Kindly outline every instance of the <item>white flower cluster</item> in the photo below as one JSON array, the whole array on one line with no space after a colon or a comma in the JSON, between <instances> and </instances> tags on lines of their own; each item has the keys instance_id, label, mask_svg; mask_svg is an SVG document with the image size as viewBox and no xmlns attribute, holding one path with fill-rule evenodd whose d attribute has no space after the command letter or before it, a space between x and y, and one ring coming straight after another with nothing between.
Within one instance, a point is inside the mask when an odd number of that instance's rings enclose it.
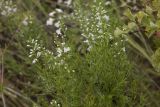
<instances>
[{"instance_id":1,"label":"white flower cluster","mask_svg":"<svg viewBox=\"0 0 160 107\"><path fill-rule=\"evenodd\" d=\"M56 100L53 100L49 103L52 105L57 107L61 107L59 103L58 104Z\"/></svg>"},{"instance_id":2,"label":"white flower cluster","mask_svg":"<svg viewBox=\"0 0 160 107\"><path fill-rule=\"evenodd\" d=\"M49 17L47 21L46 22L47 27L48 26L52 26L54 21L55 21L54 16L56 13L63 13L63 10L62 10L58 8L56 8L55 11L53 11L49 13Z\"/></svg>"},{"instance_id":3,"label":"white flower cluster","mask_svg":"<svg viewBox=\"0 0 160 107\"><path fill-rule=\"evenodd\" d=\"M49 26L55 25L54 26L56 29L56 31L55 31L57 35L57 36L61 36L62 34L62 32L60 26L60 21L55 21L55 18L54 17L56 13L63 13L63 10L62 10L58 8L56 8L55 11L53 11L49 13L49 17L47 21L46 20L46 25Z\"/></svg>"},{"instance_id":4,"label":"white flower cluster","mask_svg":"<svg viewBox=\"0 0 160 107\"><path fill-rule=\"evenodd\" d=\"M63 49L59 48L57 48L58 55L56 56L61 57L62 56L62 52L66 53L70 51L70 47L64 47Z\"/></svg>"},{"instance_id":5,"label":"white flower cluster","mask_svg":"<svg viewBox=\"0 0 160 107\"><path fill-rule=\"evenodd\" d=\"M57 50L57 57L60 57L64 54L62 53L67 53L71 50L70 47L66 46L65 47L65 42L61 43L61 48L59 47L55 50Z\"/></svg>"},{"instance_id":6,"label":"white flower cluster","mask_svg":"<svg viewBox=\"0 0 160 107\"><path fill-rule=\"evenodd\" d=\"M62 1L64 0L58 0L58 1L59 4L63 3L68 6L71 6L72 0L68 0Z\"/></svg>"},{"instance_id":7,"label":"white flower cluster","mask_svg":"<svg viewBox=\"0 0 160 107\"><path fill-rule=\"evenodd\" d=\"M43 53L47 54L45 55L51 54L49 55L53 55L53 52L52 52L48 50L47 50L38 43L38 40L33 39L30 41L28 41L28 43L27 47L31 48L30 49L29 57L31 58L32 57L33 58L32 62L34 65L37 61L38 63L38 60Z\"/></svg>"},{"instance_id":8,"label":"white flower cluster","mask_svg":"<svg viewBox=\"0 0 160 107\"><path fill-rule=\"evenodd\" d=\"M55 31L57 35L57 36L61 36L62 34L62 29L60 27L60 21L58 21L54 20L59 18L61 17L55 18L53 18L57 15L55 14L61 14L65 12L61 9L60 8L56 8L56 9L48 14L49 16L49 17L46 22L46 26L53 26L53 24L56 29L56 31ZM64 0L66 1L62 0L58 0L58 2L57 0L58 4L62 4L62 3L67 6L69 6L67 7L71 6L72 2L72 0Z\"/></svg>"},{"instance_id":9,"label":"white flower cluster","mask_svg":"<svg viewBox=\"0 0 160 107\"><path fill-rule=\"evenodd\" d=\"M114 57L120 57L118 56L123 54L126 53L126 47L124 45L125 41L122 39L119 41L118 41L111 45L112 48L118 48L119 49L118 52L115 52ZM113 38L112 39L113 41Z\"/></svg>"},{"instance_id":10,"label":"white flower cluster","mask_svg":"<svg viewBox=\"0 0 160 107\"><path fill-rule=\"evenodd\" d=\"M105 35L106 37L107 33L106 30L109 25L110 27L109 22L110 18L108 14L107 16L107 12L104 7L103 7L101 2L99 2L99 6L93 6L92 12L86 14L82 14L82 11L79 9L78 8L75 12L76 20L77 18L79 22L80 21L81 25L80 23L80 30L82 31L81 36L85 38L85 42L84 40L83 42L89 45L87 50L90 50L92 48L92 44L97 42L97 40L102 39ZM96 0L95 1L96 3Z\"/></svg>"},{"instance_id":11,"label":"white flower cluster","mask_svg":"<svg viewBox=\"0 0 160 107\"><path fill-rule=\"evenodd\" d=\"M121 55L125 53L126 52L126 48L124 47L123 46L119 52L114 54L114 57L119 57L119 55Z\"/></svg>"},{"instance_id":12,"label":"white flower cluster","mask_svg":"<svg viewBox=\"0 0 160 107\"><path fill-rule=\"evenodd\" d=\"M56 52L57 53L55 57L55 59L60 59L60 61L58 63L55 63L55 65L63 65L64 68L68 73L70 73L70 70L68 69L68 64L67 63L65 63L65 59L66 57L69 56L69 52L71 51L71 48L66 45L65 42L61 43L61 46L59 46L56 48ZM65 55L65 57L63 57ZM66 56L66 55L68 55Z\"/></svg>"},{"instance_id":13,"label":"white flower cluster","mask_svg":"<svg viewBox=\"0 0 160 107\"><path fill-rule=\"evenodd\" d=\"M56 43L59 41L57 40L53 42L57 45L57 46L55 50L56 50L54 58L54 60L56 60L54 64L55 66L59 65L57 66L63 66L66 71L70 72L70 70L68 68L68 64L65 63L65 59L66 55L69 55L69 51L72 49L68 46L67 45L64 40L62 41L64 42ZM66 36L62 34L61 22L58 20L62 17L55 18L53 17L57 17L56 14L60 14L63 13L63 10L62 10L58 8L55 9L55 10L49 13L49 17L47 21L46 20L46 25L49 26L53 26L57 29L55 31L57 38L61 37L63 39L63 37Z\"/></svg>"},{"instance_id":14,"label":"white flower cluster","mask_svg":"<svg viewBox=\"0 0 160 107\"><path fill-rule=\"evenodd\" d=\"M62 13L63 11L60 9L54 9L57 11L54 11L50 13L49 12L49 16L50 18L47 20L46 25L50 26L48 25L54 25L54 26L56 29L56 31L55 31L57 35L57 37L61 36L63 38L62 34L62 30L60 25L61 25L60 21L58 21L54 22L54 19L51 17L54 17L54 16L58 11L58 13ZM59 45L56 49L57 53L57 57L60 57L64 54L62 53L66 53L70 51L70 47L66 46L65 42L62 42L60 47Z\"/></svg>"},{"instance_id":15,"label":"white flower cluster","mask_svg":"<svg viewBox=\"0 0 160 107\"><path fill-rule=\"evenodd\" d=\"M4 16L8 16L13 14L13 13L17 12L17 9L16 4L15 6L12 0L3 0L1 1L0 2L0 14Z\"/></svg>"},{"instance_id":16,"label":"white flower cluster","mask_svg":"<svg viewBox=\"0 0 160 107\"><path fill-rule=\"evenodd\" d=\"M30 58L32 58L32 64L34 64L38 62L41 58L39 57L43 57L44 59L48 59L45 64L49 69L53 69L57 67L57 66L61 66L62 67L68 72L70 72L69 68L68 70L68 65L69 64L65 63L65 57L61 57L65 55L65 54L69 55L67 53L71 50L69 46L68 48L65 43L62 43L62 46L57 48L56 49L56 54L55 54L38 43L38 40L33 39L29 41L28 42L27 48L28 47L30 48L29 57Z\"/></svg>"},{"instance_id":17,"label":"white flower cluster","mask_svg":"<svg viewBox=\"0 0 160 107\"><path fill-rule=\"evenodd\" d=\"M22 24L25 26L29 26L27 25L32 24L32 17L30 16L26 16L22 22Z\"/></svg>"},{"instance_id":18,"label":"white flower cluster","mask_svg":"<svg viewBox=\"0 0 160 107\"><path fill-rule=\"evenodd\" d=\"M106 1L105 4L106 6L111 5L111 1Z\"/></svg>"}]
</instances>

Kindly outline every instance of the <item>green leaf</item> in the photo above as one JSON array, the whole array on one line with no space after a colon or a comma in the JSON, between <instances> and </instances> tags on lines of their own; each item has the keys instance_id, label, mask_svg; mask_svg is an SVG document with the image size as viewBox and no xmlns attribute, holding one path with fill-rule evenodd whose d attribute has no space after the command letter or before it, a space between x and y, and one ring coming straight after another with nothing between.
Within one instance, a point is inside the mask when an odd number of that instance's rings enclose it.
<instances>
[{"instance_id":1,"label":"green leaf","mask_svg":"<svg viewBox=\"0 0 160 107\"><path fill-rule=\"evenodd\" d=\"M160 8L160 0L156 0L152 1L152 2L154 9L159 10Z\"/></svg>"},{"instance_id":2,"label":"green leaf","mask_svg":"<svg viewBox=\"0 0 160 107\"><path fill-rule=\"evenodd\" d=\"M143 18L148 15L142 11L139 11L136 15L137 18L139 23L141 23Z\"/></svg>"},{"instance_id":3,"label":"green leaf","mask_svg":"<svg viewBox=\"0 0 160 107\"><path fill-rule=\"evenodd\" d=\"M131 22L129 24L128 22L128 27L130 30L135 29L137 25L135 24L137 23Z\"/></svg>"},{"instance_id":4,"label":"green leaf","mask_svg":"<svg viewBox=\"0 0 160 107\"><path fill-rule=\"evenodd\" d=\"M156 21L156 25L160 30L160 20L158 20Z\"/></svg>"},{"instance_id":5,"label":"green leaf","mask_svg":"<svg viewBox=\"0 0 160 107\"><path fill-rule=\"evenodd\" d=\"M157 17L160 18L160 11L158 11Z\"/></svg>"},{"instance_id":6,"label":"green leaf","mask_svg":"<svg viewBox=\"0 0 160 107\"><path fill-rule=\"evenodd\" d=\"M146 26L146 30L149 34L148 33L148 38L150 38L157 29L158 27L159 26L152 21L150 21L150 23Z\"/></svg>"},{"instance_id":7,"label":"green leaf","mask_svg":"<svg viewBox=\"0 0 160 107\"><path fill-rule=\"evenodd\" d=\"M150 24L150 28L154 29L157 28L157 25L151 21Z\"/></svg>"},{"instance_id":8,"label":"green leaf","mask_svg":"<svg viewBox=\"0 0 160 107\"><path fill-rule=\"evenodd\" d=\"M157 69L157 71L160 71L160 48L158 48L152 56L153 57L151 57L154 65Z\"/></svg>"},{"instance_id":9,"label":"green leaf","mask_svg":"<svg viewBox=\"0 0 160 107\"><path fill-rule=\"evenodd\" d=\"M117 36L118 36L124 33L125 32L121 30L117 27L115 31L114 30L114 35Z\"/></svg>"},{"instance_id":10,"label":"green leaf","mask_svg":"<svg viewBox=\"0 0 160 107\"><path fill-rule=\"evenodd\" d=\"M150 15L151 15L153 11L151 7L147 6L146 7L146 12Z\"/></svg>"},{"instance_id":11,"label":"green leaf","mask_svg":"<svg viewBox=\"0 0 160 107\"><path fill-rule=\"evenodd\" d=\"M124 15L128 17L129 19L133 21L134 20L134 16L131 11L132 10L128 9L124 12Z\"/></svg>"}]
</instances>

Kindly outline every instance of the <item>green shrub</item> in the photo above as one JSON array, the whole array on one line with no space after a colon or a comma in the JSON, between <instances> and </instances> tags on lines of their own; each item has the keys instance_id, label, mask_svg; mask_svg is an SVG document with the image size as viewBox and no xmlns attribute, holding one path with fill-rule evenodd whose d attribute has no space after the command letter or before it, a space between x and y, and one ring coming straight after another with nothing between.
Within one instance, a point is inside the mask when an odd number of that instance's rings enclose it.
<instances>
[{"instance_id":1,"label":"green shrub","mask_svg":"<svg viewBox=\"0 0 160 107\"><path fill-rule=\"evenodd\" d=\"M56 45L55 51L53 52L45 48L40 43L31 40L29 46L33 46L32 50L33 61L34 65L39 67L39 70L36 70L39 78L43 85L45 92L52 93L53 95L53 102L65 107L112 107L116 106L121 107L128 106L132 106L136 105L133 99L128 96L130 93L130 88L127 89L128 91L126 92L128 78L132 70L131 68L131 64L128 62L125 51L125 39L121 38L116 38L112 35L116 25L117 27L119 23L116 17L105 10L107 9L102 1L89 2L93 5L89 6L86 2L84 5L82 1L75 1L75 9L73 15L69 16L65 16L62 21L62 28L59 28L59 30L63 31L64 35L60 33L57 35L60 41L55 41ZM77 25L79 29L67 27L65 19L71 21ZM80 37L81 38L79 47L76 47L77 43L74 38ZM85 10L85 8L90 8L90 10ZM108 9L108 11L112 11L112 9ZM41 47L39 50L35 48ZM34 59L36 55L39 56ZM132 97L137 96L133 95ZM81 32L79 33L75 32ZM75 35L72 34L75 33Z\"/></svg>"}]
</instances>

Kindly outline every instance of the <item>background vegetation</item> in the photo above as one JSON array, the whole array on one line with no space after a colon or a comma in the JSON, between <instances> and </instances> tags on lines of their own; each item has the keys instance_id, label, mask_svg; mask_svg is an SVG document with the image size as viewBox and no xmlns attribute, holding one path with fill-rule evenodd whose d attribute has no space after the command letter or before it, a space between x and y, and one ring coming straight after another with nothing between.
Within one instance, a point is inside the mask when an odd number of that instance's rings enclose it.
<instances>
[{"instance_id":1,"label":"background vegetation","mask_svg":"<svg viewBox=\"0 0 160 107\"><path fill-rule=\"evenodd\" d=\"M160 103L160 73L159 75L160 67L160 42L159 44L160 36L160 0L75 0L0 0L0 55L1 59L0 82L0 91L1 95L0 106L5 107L159 107Z\"/></svg>"}]
</instances>

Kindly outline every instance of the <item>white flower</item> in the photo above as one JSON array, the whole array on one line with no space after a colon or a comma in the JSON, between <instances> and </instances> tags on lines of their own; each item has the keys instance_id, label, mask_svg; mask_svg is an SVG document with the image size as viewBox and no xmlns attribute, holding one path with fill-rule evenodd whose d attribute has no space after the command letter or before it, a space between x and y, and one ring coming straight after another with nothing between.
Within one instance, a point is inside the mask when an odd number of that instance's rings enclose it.
<instances>
[{"instance_id":1,"label":"white flower","mask_svg":"<svg viewBox=\"0 0 160 107\"><path fill-rule=\"evenodd\" d=\"M63 13L63 10L56 8L58 9L54 9L59 13Z\"/></svg>"},{"instance_id":2,"label":"white flower","mask_svg":"<svg viewBox=\"0 0 160 107\"><path fill-rule=\"evenodd\" d=\"M27 26L28 24L29 23L25 20L22 21L23 25Z\"/></svg>"},{"instance_id":3,"label":"white flower","mask_svg":"<svg viewBox=\"0 0 160 107\"><path fill-rule=\"evenodd\" d=\"M58 28L60 27L60 21L59 21L55 23L54 26Z\"/></svg>"},{"instance_id":4,"label":"white flower","mask_svg":"<svg viewBox=\"0 0 160 107\"><path fill-rule=\"evenodd\" d=\"M17 11L17 8L13 8L12 11L15 12Z\"/></svg>"},{"instance_id":5,"label":"white flower","mask_svg":"<svg viewBox=\"0 0 160 107\"><path fill-rule=\"evenodd\" d=\"M61 48L57 48L58 55L56 56L60 57L62 54L62 49Z\"/></svg>"},{"instance_id":6,"label":"white flower","mask_svg":"<svg viewBox=\"0 0 160 107\"><path fill-rule=\"evenodd\" d=\"M64 53L66 53L70 51L70 47L64 47Z\"/></svg>"},{"instance_id":7,"label":"white flower","mask_svg":"<svg viewBox=\"0 0 160 107\"><path fill-rule=\"evenodd\" d=\"M58 101L54 100L54 103L57 104L57 102Z\"/></svg>"},{"instance_id":8,"label":"white flower","mask_svg":"<svg viewBox=\"0 0 160 107\"><path fill-rule=\"evenodd\" d=\"M49 15L50 17L55 16L53 15L57 12L54 11L52 12L50 12Z\"/></svg>"},{"instance_id":9,"label":"white flower","mask_svg":"<svg viewBox=\"0 0 160 107\"><path fill-rule=\"evenodd\" d=\"M0 9L2 10L1 15L6 16L8 16L16 12L17 11L17 7L16 9L15 5L12 4L12 2L4 1L3 3L3 0L2 1L1 3L0 1Z\"/></svg>"},{"instance_id":10,"label":"white flower","mask_svg":"<svg viewBox=\"0 0 160 107\"><path fill-rule=\"evenodd\" d=\"M1 15L6 16L7 14L7 13L4 9L1 13Z\"/></svg>"},{"instance_id":11,"label":"white flower","mask_svg":"<svg viewBox=\"0 0 160 107\"><path fill-rule=\"evenodd\" d=\"M56 32L59 36L60 35L63 33L61 33L61 29L57 29Z\"/></svg>"},{"instance_id":12,"label":"white flower","mask_svg":"<svg viewBox=\"0 0 160 107\"><path fill-rule=\"evenodd\" d=\"M72 70L72 72L75 72L75 70Z\"/></svg>"},{"instance_id":13,"label":"white flower","mask_svg":"<svg viewBox=\"0 0 160 107\"><path fill-rule=\"evenodd\" d=\"M112 40L114 38L110 35L109 34L109 39Z\"/></svg>"},{"instance_id":14,"label":"white flower","mask_svg":"<svg viewBox=\"0 0 160 107\"><path fill-rule=\"evenodd\" d=\"M71 5L72 1L73 0L68 0L63 3L67 4L67 6Z\"/></svg>"},{"instance_id":15,"label":"white flower","mask_svg":"<svg viewBox=\"0 0 160 107\"><path fill-rule=\"evenodd\" d=\"M34 59L32 62L32 64L35 64L37 61L37 59Z\"/></svg>"},{"instance_id":16,"label":"white flower","mask_svg":"<svg viewBox=\"0 0 160 107\"><path fill-rule=\"evenodd\" d=\"M41 56L41 52L37 52L37 57L40 57Z\"/></svg>"},{"instance_id":17,"label":"white flower","mask_svg":"<svg viewBox=\"0 0 160 107\"><path fill-rule=\"evenodd\" d=\"M26 17L22 22L23 25L27 26L28 24L28 17Z\"/></svg>"},{"instance_id":18,"label":"white flower","mask_svg":"<svg viewBox=\"0 0 160 107\"><path fill-rule=\"evenodd\" d=\"M104 4L107 6L111 4L111 3L112 2L108 1Z\"/></svg>"},{"instance_id":19,"label":"white flower","mask_svg":"<svg viewBox=\"0 0 160 107\"><path fill-rule=\"evenodd\" d=\"M57 52L60 53L62 53L62 49L61 48L57 48Z\"/></svg>"},{"instance_id":20,"label":"white flower","mask_svg":"<svg viewBox=\"0 0 160 107\"><path fill-rule=\"evenodd\" d=\"M32 55L29 55L29 57L32 57Z\"/></svg>"},{"instance_id":21,"label":"white flower","mask_svg":"<svg viewBox=\"0 0 160 107\"><path fill-rule=\"evenodd\" d=\"M51 100L50 104L53 105L53 102Z\"/></svg>"},{"instance_id":22,"label":"white flower","mask_svg":"<svg viewBox=\"0 0 160 107\"><path fill-rule=\"evenodd\" d=\"M62 44L63 47L65 44L65 42L60 43Z\"/></svg>"},{"instance_id":23,"label":"white flower","mask_svg":"<svg viewBox=\"0 0 160 107\"><path fill-rule=\"evenodd\" d=\"M89 43L89 42L88 38L87 40L83 41L85 43Z\"/></svg>"},{"instance_id":24,"label":"white flower","mask_svg":"<svg viewBox=\"0 0 160 107\"><path fill-rule=\"evenodd\" d=\"M53 18L49 18L46 23L47 26L52 25L53 25L54 18L53 20Z\"/></svg>"},{"instance_id":25,"label":"white flower","mask_svg":"<svg viewBox=\"0 0 160 107\"><path fill-rule=\"evenodd\" d=\"M101 29L97 32L99 33L103 33L102 29Z\"/></svg>"},{"instance_id":26,"label":"white flower","mask_svg":"<svg viewBox=\"0 0 160 107\"><path fill-rule=\"evenodd\" d=\"M125 53L126 50L124 46L122 49Z\"/></svg>"},{"instance_id":27,"label":"white flower","mask_svg":"<svg viewBox=\"0 0 160 107\"><path fill-rule=\"evenodd\" d=\"M90 51L92 47L93 46L89 46L87 49L87 51Z\"/></svg>"},{"instance_id":28,"label":"white flower","mask_svg":"<svg viewBox=\"0 0 160 107\"><path fill-rule=\"evenodd\" d=\"M58 107L60 107L60 104L57 104Z\"/></svg>"},{"instance_id":29,"label":"white flower","mask_svg":"<svg viewBox=\"0 0 160 107\"><path fill-rule=\"evenodd\" d=\"M109 21L109 16L105 15L104 17L107 22Z\"/></svg>"}]
</instances>

